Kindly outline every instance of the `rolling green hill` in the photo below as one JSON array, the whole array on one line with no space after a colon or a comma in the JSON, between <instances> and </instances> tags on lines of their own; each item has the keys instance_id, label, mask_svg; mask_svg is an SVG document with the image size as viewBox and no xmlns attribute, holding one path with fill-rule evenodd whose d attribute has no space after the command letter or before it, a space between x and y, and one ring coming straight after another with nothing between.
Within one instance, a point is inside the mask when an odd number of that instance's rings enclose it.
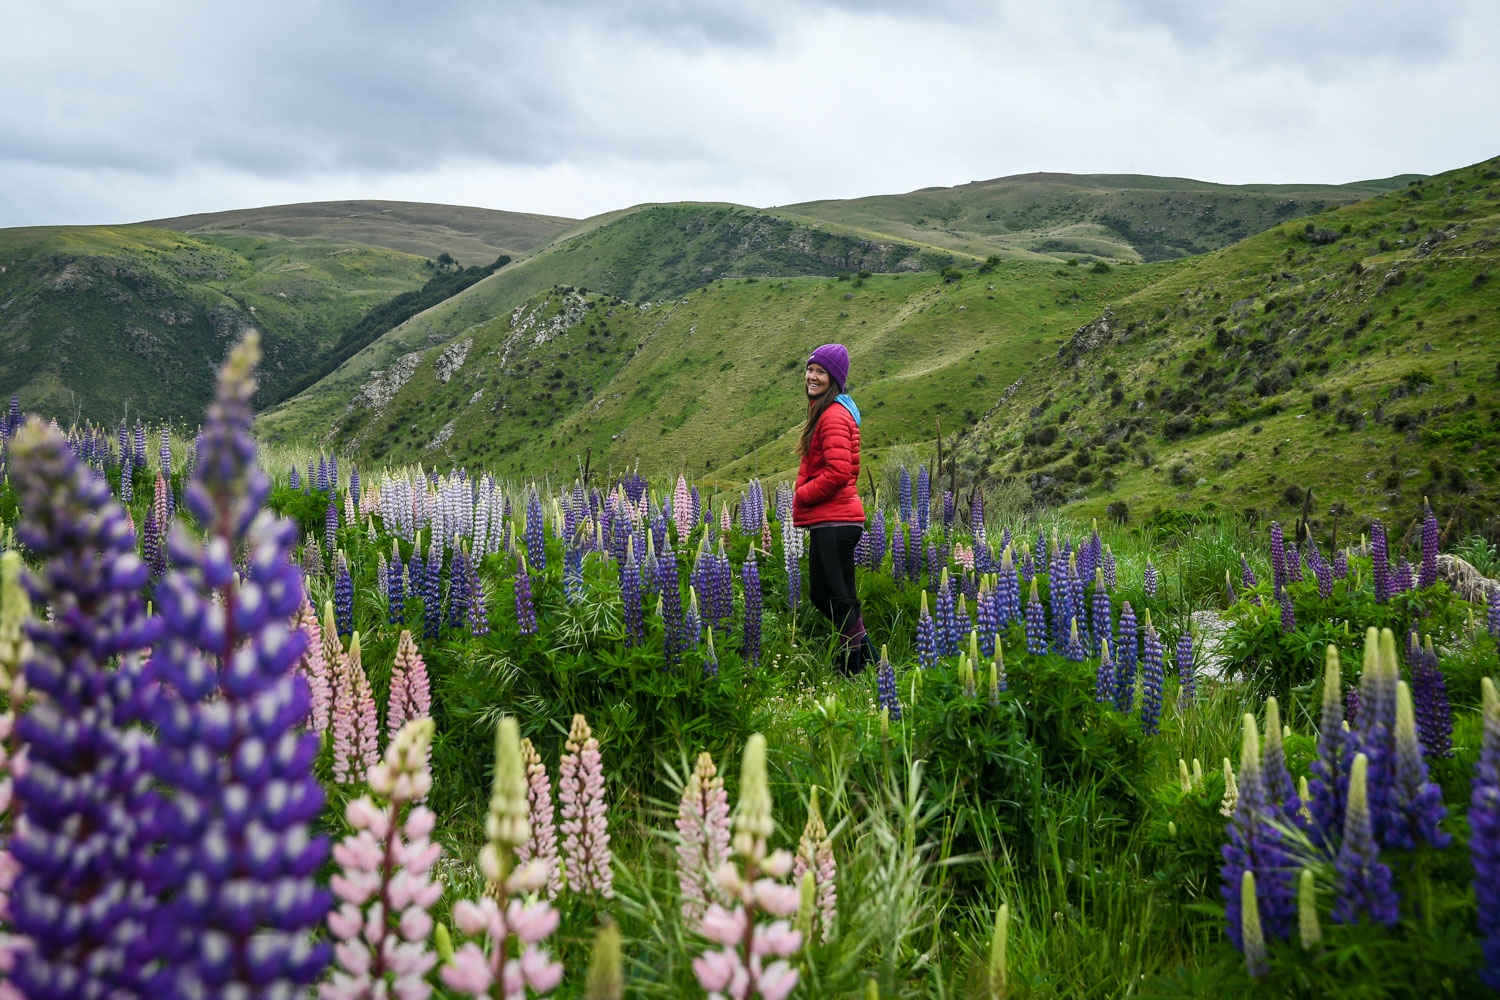
<instances>
[{"instance_id":1,"label":"rolling green hill","mask_svg":"<svg viewBox=\"0 0 1500 1000\"><path fill-rule=\"evenodd\" d=\"M1081 510L1102 513L1115 502L1136 513L1214 503L1229 509L1289 513L1314 488L1313 514L1326 519L1335 504L1373 515L1388 510L1405 517L1426 494L1446 517L1462 504L1460 520L1495 528L1500 432L1500 162L1499 158L1411 183L1374 199L1282 225L1219 252L1179 263L1157 281L1081 326L1061 348L1035 366L1021 391L967 437L962 449L994 476L1019 475L1044 502L1076 502Z\"/></svg>"},{"instance_id":2,"label":"rolling green hill","mask_svg":"<svg viewBox=\"0 0 1500 1000\"><path fill-rule=\"evenodd\" d=\"M248 326L261 328L266 357L260 372L263 397L296 379L367 310L402 292L422 286L435 269L429 260L381 248L346 245L312 245L248 236L191 237L165 230L133 227L54 227L0 230L0 386L21 395L27 409L66 418L116 422L127 412L155 419L197 420L211 393L214 373L227 347Z\"/></svg>"},{"instance_id":3,"label":"rolling green hill","mask_svg":"<svg viewBox=\"0 0 1500 1000\"><path fill-rule=\"evenodd\" d=\"M543 243L575 222L561 217L428 203L359 200L307 203L199 214L148 221L141 225L197 235L221 234L271 237L284 240L324 242L381 247L435 259L445 252L463 265L486 265L502 254L514 257Z\"/></svg>"},{"instance_id":4,"label":"rolling green hill","mask_svg":"<svg viewBox=\"0 0 1500 1000\"><path fill-rule=\"evenodd\" d=\"M944 188L927 188L905 194L803 203L780 208L790 217L814 218L975 256L1090 256L1112 260L1161 260L1213 251L1287 220L1365 199L1416 179L1415 175L1341 185L1221 185L1186 179L1135 175L1032 173Z\"/></svg>"}]
</instances>

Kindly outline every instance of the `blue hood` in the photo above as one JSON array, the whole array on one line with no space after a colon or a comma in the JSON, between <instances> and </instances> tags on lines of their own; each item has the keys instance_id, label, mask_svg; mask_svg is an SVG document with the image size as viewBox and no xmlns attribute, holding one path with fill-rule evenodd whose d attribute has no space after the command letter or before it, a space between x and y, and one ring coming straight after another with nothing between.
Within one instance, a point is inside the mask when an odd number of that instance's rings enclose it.
<instances>
[{"instance_id":1,"label":"blue hood","mask_svg":"<svg viewBox=\"0 0 1500 1000\"><path fill-rule=\"evenodd\" d=\"M836 397L836 401L844 406L850 413L855 421L857 427L860 425L861 419L860 411L852 398L846 393L841 393Z\"/></svg>"}]
</instances>

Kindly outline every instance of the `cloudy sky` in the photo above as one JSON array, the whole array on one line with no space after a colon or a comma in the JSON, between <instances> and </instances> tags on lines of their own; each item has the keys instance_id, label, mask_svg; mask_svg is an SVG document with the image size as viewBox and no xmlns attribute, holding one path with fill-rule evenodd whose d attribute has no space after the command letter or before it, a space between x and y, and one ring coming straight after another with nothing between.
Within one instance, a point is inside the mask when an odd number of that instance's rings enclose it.
<instances>
[{"instance_id":1,"label":"cloudy sky","mask_svg":"<svg viewBox=\"0 0 1500 1000\"><path fill-rule=\"evenodd\" d=\"M1166 174L1225 182L1337 182L1458 167L1500 153L1500 4L1491 0L766 0L487 0L422 4L384 0L268 0L235 4L182 0L0 2L0 226L113 222L298 201L370 197L443 202L580 217L649 200L719 200L761 205L902 191L1037 170Z\"/></svg>"}]
</instances>

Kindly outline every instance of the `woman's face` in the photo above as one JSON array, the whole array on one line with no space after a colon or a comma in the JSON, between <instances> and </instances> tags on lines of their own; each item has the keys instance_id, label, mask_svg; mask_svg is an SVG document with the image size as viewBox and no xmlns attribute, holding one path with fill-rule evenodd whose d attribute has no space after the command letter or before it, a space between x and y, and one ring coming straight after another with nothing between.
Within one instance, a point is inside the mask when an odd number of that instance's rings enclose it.
<instances>
[{"instance_id":1,"label":"woman's face","mask_svg":"<svg viewBox=\"0 0 1500 1000\"><path fill-rule=\"evenodd\" d=\"M831 382L829 374L819 363L809 363L806 370L805 379L806 392L809 398L820 397L828 388Z\"/></svg>"}]
</instances>

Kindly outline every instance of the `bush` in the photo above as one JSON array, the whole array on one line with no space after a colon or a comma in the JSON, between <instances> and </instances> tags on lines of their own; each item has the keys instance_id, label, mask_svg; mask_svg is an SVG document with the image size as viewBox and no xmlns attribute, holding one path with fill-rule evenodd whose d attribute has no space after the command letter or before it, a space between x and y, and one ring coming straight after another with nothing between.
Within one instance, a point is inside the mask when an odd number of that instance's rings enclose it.
<instances>
[{"instance_id":1,"label":"bush","mask_svg":"<svg viewBox=\"0 0 1500 1000\"><path fill-rule=\"evenodd\" d=\"M1182 414L1167 419L1163 426L1163 437L1169 441L1175 440L1188 435L1193 429L1193 421L1190 416Z\"/></svg>"}]
</instances>

